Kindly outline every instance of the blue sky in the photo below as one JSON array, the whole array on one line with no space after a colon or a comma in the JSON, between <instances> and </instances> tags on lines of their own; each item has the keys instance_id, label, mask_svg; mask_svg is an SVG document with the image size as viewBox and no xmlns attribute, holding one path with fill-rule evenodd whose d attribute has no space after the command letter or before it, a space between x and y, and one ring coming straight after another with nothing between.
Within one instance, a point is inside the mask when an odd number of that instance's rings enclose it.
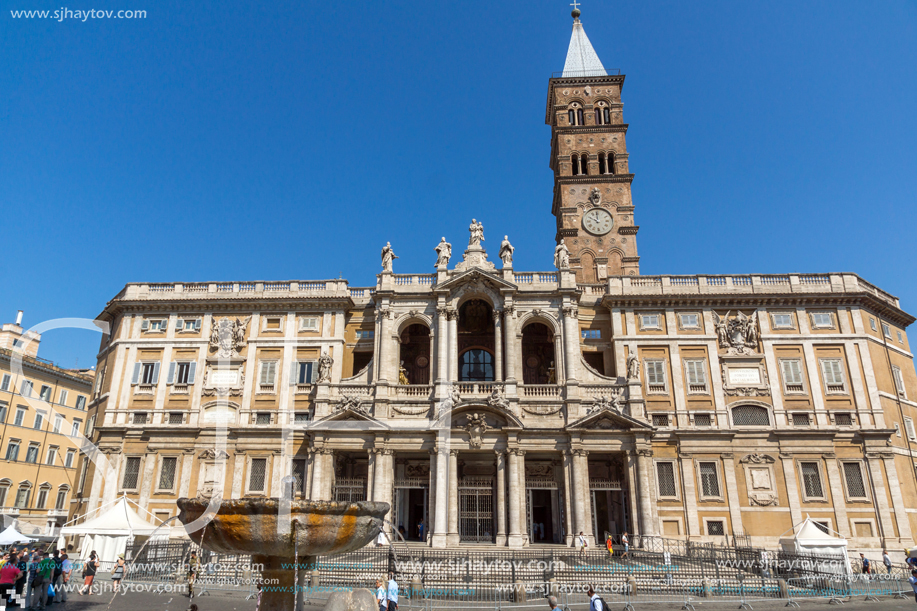
<instances>
[{"instance_id":1,"label":"blue sky","mask_svg":"<svg viewBox=\"0 0 917 611\"><path fill-rule=\"evenodd\" d=\"M543 122L548 78L563 67L572 22L567 1L471 2L195 2L99 0L69 9L145 9L146 20L13 20L9 10L61 8L32 0L0 0L0 199L5 237L0 320L7 323L23 308L26 326L57 317L94 317L126 282L348 278L353 286L371 286L379 269L379 249L389 240L398 255L395 272L431 273L440 236L462 246L471 217L482 220L492 259L503 233L516 245L516 270L551 269L554 231L548 128ZM581 9L586 31L606 67L626 73L623 99L643 274L766 273L852 271L902 298L903 309L917 313L914 246L917 190L917 4L912 0L865 4L845 1L678 2L586 0ZM68 366L93 364L99 338L86 331L47 332L39 354Z\"/></svg>"}]
</instances>

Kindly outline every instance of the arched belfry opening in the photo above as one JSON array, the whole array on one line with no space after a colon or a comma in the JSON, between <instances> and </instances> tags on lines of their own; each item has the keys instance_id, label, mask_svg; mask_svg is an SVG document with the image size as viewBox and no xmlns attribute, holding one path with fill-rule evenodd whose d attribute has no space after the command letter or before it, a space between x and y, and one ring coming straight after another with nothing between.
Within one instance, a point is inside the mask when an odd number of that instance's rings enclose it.
<instances>
[{"instance_id":1,"label":"arched belfry opening","mask_svg":"<svg viewBox=\"0 0 917 611\"><path fill-rule=\"evenodd\" d=\"M486 301L481 299L470 299L460 306L457 329L458 341L458 369L459 381L495 381L495 331L492 306Z\"/></svg>"},{"instance_id":2,"label":"arched belfry opening","mask_svg":"<svg viewBox=\"0 0 917 611\"><path fill-rule=\"evenodd\" d=\"M548 325L540 322L533 322L524 327L522 333L523 384L554 384L557 380L556 366L553 334Z\"/></svg>"},{"instance_id":3,"label":"arched belfry opening","mask_svg":"<svg viewBox=\"0 0 917 611\"><path fill-rule=\"evenodd\" d=\"M425 324L415 323L407 326L400 334L400 366L403 370L408 384L430 384L431 376L431 341L430 330Z\"/></svg>"}]
</instances>

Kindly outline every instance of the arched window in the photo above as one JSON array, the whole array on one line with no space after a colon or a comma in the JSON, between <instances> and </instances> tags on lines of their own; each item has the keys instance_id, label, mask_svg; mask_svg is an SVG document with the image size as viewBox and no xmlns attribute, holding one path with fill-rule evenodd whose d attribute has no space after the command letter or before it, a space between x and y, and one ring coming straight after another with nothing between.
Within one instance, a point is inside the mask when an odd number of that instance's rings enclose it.
<instances>
[{"instance_id":1,"label":"arched window","mask_svg":"<svg viewBox=\"0 0 917 611\"><path fill-rule=\"evenodd\" d=\"M575 154L571 154L571 174L574 176L579 175L580 173L579 155Z\"/></svg>"},{"instance_id":2,"label":"arched window","mask_svg":"<svg viewBox=\"0 0 917 611\"><path fill-rule=\"evenodd\" d=\"M570 109L568 112L568 119L569 125L576 125L576 114L575 109Z\"/></svg>"},{"instance_id":3,"label":"arched window","mask_svg":"<svg viewBox=\"0 0 917 611\"><path fill-rule=\"evenodd\" d=\"M603 112L604 124L610 124L610 109L606 107L607 108L603 108Z\"/></svg>"},{"instance_id":4,"label":"arched window","mask_svg":"<svg viewBox=\"0 0 917 611\"><path fill-rule=\"evenodd\" d=\"M610 124L610 109L608 105L605 101L600 101L595 104L595 125L605 125Z\"/></svg>"},{"instance_id":5,"label":"arched window","mask_svg":"<svg viewBox=\"0 0 917 611\"><path fill-rule=\"evenodd\" d=\"M606 174L607 172L606 157L605 153L599 153L598 158L599 174Z\"/></svg>"},{"instance_id":6,"label":"arched window","mask_svg":"<svg viewBox=\"0 0 917 611\"><path fill-rule=\"evenodd\" d=\"M606 171L603 173L610 174L615 174L615 152L608 152L606 159Z\"/></svg>"},{"instance_id":7,"label":"arched window","mask_svg":"<svg viewBox=\"0 0 917 611\"><path fill-rule=\"evenodd\" d=\"M492 354L485 350L476 348L465 351L460 358L460 362L459 381L494 381L494 366Z\"/></svg>"},{"instance_id":8,"label":"arched window","mask_svg":"<svg viewBox=\"0 0 917 611\"><path fill-rule=\"evenodd\" d=\"M741 405L732 409L732 420L734 426L770 426L770 420L768 410L764 407L752 405Z\"/></svg>"},{"instance_id":9,"label":"arched window","mask_svg":"<svg viewBox=\"0 0 917 611\"><path fill-rule=\"evenodd\" d=\"M574 102L569 105L568 116L568 121L571 126L580 126L584 125L584 113L582 105L577 102Z\"/></svg>"},{"instance_id":10,"label":"arched window","mask_svg":"<svg viewBox=\"0 0 917 611\"><path fill-rule=\"evenodd\" d=\"M580 154L580 164L581 174L585 175L589 175L588 166L588 154Z\"/></svg>"}]
</instances>

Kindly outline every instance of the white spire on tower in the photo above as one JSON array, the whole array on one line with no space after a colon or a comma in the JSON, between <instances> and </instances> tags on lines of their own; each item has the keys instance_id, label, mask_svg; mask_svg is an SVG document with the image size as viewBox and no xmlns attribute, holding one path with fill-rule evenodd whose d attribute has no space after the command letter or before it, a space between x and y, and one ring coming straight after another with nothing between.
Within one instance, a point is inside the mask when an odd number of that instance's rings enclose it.
<instances>
[{"instance_id":1,"label":"white spire on tower","mask_svg":"<svg viewBox=\"0 0 917 611\"><path fill-rule=\"evenodd\" d=\"M564 77L599 76L608 75L588 38L579 19L580 12L578 8L579 3L575 1L570 5L575 7L572 13L574 19L572 35L562 75Z\"/></svg>"}]
</instances>

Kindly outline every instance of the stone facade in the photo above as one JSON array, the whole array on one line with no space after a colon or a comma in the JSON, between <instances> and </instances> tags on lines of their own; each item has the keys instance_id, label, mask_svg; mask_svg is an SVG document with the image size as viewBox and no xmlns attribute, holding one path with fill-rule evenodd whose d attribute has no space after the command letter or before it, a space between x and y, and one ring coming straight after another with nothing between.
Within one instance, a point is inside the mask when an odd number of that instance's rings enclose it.
<instances>
[{"instance_id":1,"label":"stone facade","mask_svg":"<svg viewBox=\"0 0 917 611\"><path fill-rule=\"evenodd\" d=\"M408 538L439 548L465 543L517 547L538 543L572 545L577 532L594 539L622 533L717 541L739 534L768 547L807 514L850 539L852 548L911 546L917 494L912 446L917 443L917 378L904 329L914 321L895 298L853 274L640 276L620 99L623 76L607 76L596 56L587 62L588 74L576 75L575 65L550 82L547 117L552 127L553 211L570 258L557 254L557 271L523 272L512 268L512 247L503 243L496 266L481 245L481 226L473 221L462 261L451 262L452 245L440 241L436 274L396 274L391 247L383 251L383 269L373 287L352 287L344 280L313 281L128 284L99 316L112 325L100 348L95 459L80 493L87 510L125 494L159 517L175 515L176 498L198 495L232 497L280 496L288 485L299 498L391 502L391 523ZM577 53L593 52L577 19L573 29Z\"/></svg>"}]
</instances>

